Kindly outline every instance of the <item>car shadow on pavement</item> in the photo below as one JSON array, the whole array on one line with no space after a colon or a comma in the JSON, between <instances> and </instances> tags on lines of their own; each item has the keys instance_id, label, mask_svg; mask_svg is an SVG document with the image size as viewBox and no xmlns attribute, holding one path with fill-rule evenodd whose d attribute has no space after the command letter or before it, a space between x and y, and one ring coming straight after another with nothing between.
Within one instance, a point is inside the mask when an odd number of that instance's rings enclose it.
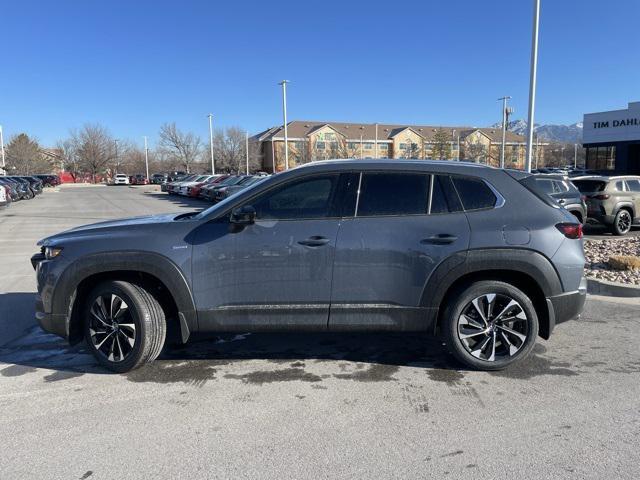
<instances>
[{"instance_id":1,"label":"car shadow on pavement","mask_svg":"<svg viewBox=\"0 0 640 480\"><path fill-rule=\"evenodd\" d=\"M26 334L28 330L36 324L35 319L35 310L34 306L35 294L31 292L13 292L9 293L0 293L0 347L9 342Z\"/></svg>"},{"instance_id":2,"label":"car shadow on pavement","mask_svg":"<svg viewBox=\"0 0 640 480\"><path fill-rule=\"evenodd\" d=\"M167 345L154 364L142 368L137 376L153 382L155 373L162 370L164 376L174 367L188 376L192 374L183 367L186 363L192 370L205 369L250 360L264 360L270 363L295 365L310 361L319 362L353 362L371 367L386 366L395 370L403 366L449 370L464 370L463 366L456 362L439 339L422 334L380 333L274 333L194 335L186 345ZM100 374L111 373L98 365L84 343L70 347L62 338L46 333L38 327L32 327L28 334L0 348L0 361L9 366L0 369L0 376L15 376L32 371L37 368L53 370L75 376L87 373Z\"/></svg>"}]
</instances>

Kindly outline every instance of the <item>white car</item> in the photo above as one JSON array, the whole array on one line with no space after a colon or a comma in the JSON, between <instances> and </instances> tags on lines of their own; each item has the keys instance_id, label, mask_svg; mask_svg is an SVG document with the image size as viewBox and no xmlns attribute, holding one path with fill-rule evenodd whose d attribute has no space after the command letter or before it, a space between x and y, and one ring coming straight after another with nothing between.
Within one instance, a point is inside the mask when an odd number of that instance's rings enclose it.
<instances>
[{"instance_id":1,"label":"white car","mask_svg":"<svg viewBox=\"0 0 640 480\"><path fill-rule=\"evenodd\" d=\"M130 181L128 175L124 174L116 174L116 175L113 180L113 184L116 185L129 185Z\"/></svg>"}]
</instances>

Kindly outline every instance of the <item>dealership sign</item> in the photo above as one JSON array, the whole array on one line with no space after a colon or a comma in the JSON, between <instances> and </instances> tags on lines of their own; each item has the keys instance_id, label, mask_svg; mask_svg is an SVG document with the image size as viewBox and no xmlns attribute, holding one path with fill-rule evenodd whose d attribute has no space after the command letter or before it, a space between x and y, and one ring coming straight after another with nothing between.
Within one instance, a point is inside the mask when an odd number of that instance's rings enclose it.
<instances>
[{"instance_id":1,"label":"dealership sign","mask_svg":"<svg viewBox=\"0 0 640 480\"><path fill-rule=\"evenodd\" d=\"M629 103L629 108L625 110L618 110L614 111L585 114L583 124L583 143L599 143L629 141L640 141L640 102Z\"/></svg>"}]
</instances>

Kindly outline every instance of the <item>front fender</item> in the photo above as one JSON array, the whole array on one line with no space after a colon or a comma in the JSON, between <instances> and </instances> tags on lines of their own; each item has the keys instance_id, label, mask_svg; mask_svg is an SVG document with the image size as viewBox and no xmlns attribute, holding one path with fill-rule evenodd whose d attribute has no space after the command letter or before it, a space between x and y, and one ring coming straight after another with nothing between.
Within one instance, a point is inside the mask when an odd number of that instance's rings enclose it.
<instances>
[{"instance_id":1,"label":"front fender","mask_svg":"<svg viewBox=\"0 0 640 480\"><path fill-rule=\"evenodd\" d=\"M76 260L67 267L60 276L53 290L51 310L53 315L64 315L66 319L66 333L69 338L71 315L74 308L78 287L81 283L92 275L118 271L135 272L140 272L154 276L163 283L172 296L178 309L184 338L184 328L188 327L188 331L195 331L198 327L195 304L190 287L183 273L177 265L168 258L156 253L139 251L114 251L87 255Z\"/></svg>"}]
</instances>

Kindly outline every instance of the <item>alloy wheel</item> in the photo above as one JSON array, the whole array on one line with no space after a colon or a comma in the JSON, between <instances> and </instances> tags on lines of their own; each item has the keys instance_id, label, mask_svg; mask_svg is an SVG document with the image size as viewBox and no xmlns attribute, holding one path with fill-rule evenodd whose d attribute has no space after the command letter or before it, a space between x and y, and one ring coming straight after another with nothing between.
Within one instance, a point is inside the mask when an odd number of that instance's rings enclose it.
<instances>
[{"instance_id":1,"label":"alloy wheel","mask_svg":"<svg viewBox=\"0 0 640 480\"><path fill-rule=\"evenodd\" d=\"M618 216L617 225L619 231L625 233L629 231L631 227L631 216L626 210L622 210Z\"/></svg>"},{"instance_id":2,"label":"alloy wheel","mask_svg":"<svg viewBox=\"0 0 640 480\"><path fill-rule=\"evenodd\" d=\"M97 352L111 362L123 362L134 348L136 337L136 327L127 304L120 296L111 293L99 295L95 300L90 309L89 332L93 346Z\"/></svg>"},{"instance_id":3,"label":"alloy wheel","mask_svg":"<svg viewBox=\"0 0 640 480\"><path fill-rule=\"evenodd\" d=\"M526 343L530 328L528 319L524 309L517 301L505 294L488 293L475 298L464 307L458 319L458 337L466 350L473 356L483 361L492 362L510 358L516 355Z\"/></svg>"}]
</instances>

